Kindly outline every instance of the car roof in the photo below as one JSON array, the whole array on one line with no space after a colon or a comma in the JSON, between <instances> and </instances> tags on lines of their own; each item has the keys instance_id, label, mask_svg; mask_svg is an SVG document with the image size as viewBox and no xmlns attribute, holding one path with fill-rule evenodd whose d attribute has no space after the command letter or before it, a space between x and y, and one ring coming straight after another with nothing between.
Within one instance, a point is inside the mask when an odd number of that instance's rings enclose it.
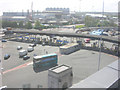
<instances>
[{"instance_id":1,"label":"car roof","mask_svg":"<svg viewBox=\"0 0 120 90\"><path fill-rule=\"evenodd\" d=\"M9 56L11 54L5 54L5 56Z\"/></svg>"}]
</instances>

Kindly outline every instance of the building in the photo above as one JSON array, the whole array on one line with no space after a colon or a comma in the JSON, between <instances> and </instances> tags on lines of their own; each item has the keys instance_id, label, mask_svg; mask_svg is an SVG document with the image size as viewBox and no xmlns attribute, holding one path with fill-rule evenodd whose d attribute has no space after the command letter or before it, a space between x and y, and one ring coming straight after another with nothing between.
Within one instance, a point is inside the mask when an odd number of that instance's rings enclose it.
<instances>
[{"instance_id":1,"label":"building","mask_svg":"<svg viewBox=\"0 0 120 90\"><path fill-rule=\"evenodd\" d=\"M106 15L98 14L87 14L84 16L90 16L95 18L102 19L102 18L106 19L108 17Z\"/></svg>"},{"instance_id":2,"label":"building","mask_svg":"<svg viewBox=\"0 0 120 90\"><path fill-rule=\"evenodd\" d=\"M51 69L49 69L48 74L48 88L68 88L72 86L73 77L72 68L72 67L65 65L59 65L61 66L57 66Z\"/></svg>"},{"instance_id":3,"label":"building","mask_svg":"<svg viewBox=\"0 0 120 90\"><path fill-rule=\"evenodd\" d=\"M4 21L19 21L17 22L22 21L26 22L29 15L29 12L3 12L2 19Z\"/></svg>"},{"instance_id":4,"label":"building","mask_svg":"<svg viewBox=\"0 0 120 90\"><path fill-rule=\"evenodd\" d=\"M69 14L70 11L69 8L46 8L46 11L50 11L57 12L62 12L64 14Z\"/></svg>"}]
</instances>

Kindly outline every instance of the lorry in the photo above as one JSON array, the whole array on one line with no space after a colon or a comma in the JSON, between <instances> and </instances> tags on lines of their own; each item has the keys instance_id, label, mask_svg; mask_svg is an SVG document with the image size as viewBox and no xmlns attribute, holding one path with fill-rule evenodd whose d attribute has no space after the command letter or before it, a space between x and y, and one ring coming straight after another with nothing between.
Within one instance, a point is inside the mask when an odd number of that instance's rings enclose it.
<instances>
[{"instance_id":1,"label":"lorry","mask_svg":"<svg viewBox=\"0 0 120 90\"><path fill-rule=\"evenodd\" d=\"M25 50L20 50L19 53L19 57L23 57L23 56L27 55L27 51Z\"/></svg>"}]
</instances>

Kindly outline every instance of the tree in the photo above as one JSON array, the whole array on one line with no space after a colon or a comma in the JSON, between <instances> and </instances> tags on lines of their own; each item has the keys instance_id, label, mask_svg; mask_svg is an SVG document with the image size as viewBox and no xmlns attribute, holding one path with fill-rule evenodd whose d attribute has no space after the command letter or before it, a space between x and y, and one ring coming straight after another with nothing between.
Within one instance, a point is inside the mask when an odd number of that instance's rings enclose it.
<instances>
[{"instance_id":1,"label":"tree","mask_svg":"<svg viewBox=\"0 0 120 90\"><path fill-rule=\"evenodd\" d=\"M41 28L40 23L38 20L35 22L35 27L33 28L37 29L40 29Z\"/></svg>"},{"instance_id":2,"label":"tree","mask_svg":"<svg viewBox=\"0 0 120 90\"><path fill-rule=\"evenodd\" d=\"M16 28L18 27L17 22L11 22L11 27Z\"/></svg>"},{"instance_id":3,"label":"tree","mask_svg":"<svg viewBox=\"0 0 120 90\"><path fill-rule=\"evenodd\" d=\"M2 26L3 28L8 27L17 28L18 27L17 22L7 21L2 21Z\"/></svg>"},{"instance_id":4,"label":"tree","mask_svg":"<svg viewBox=\"0 0 120 90\"><path fill-rule=\"evenodd\" d=\"M92 17L88 16L86 16L85 19L85 26L88 27L96 27L98 22L100 21Z\"/></svg>"},{"instance_id":5,"label":"tree","mask_svg":"<svg viewBox=\"0 0 120 90\"><path fill-rule=\"evenodd\" d=\"M19 28L24 28L23 22L21 22L23 21L19 22Z\"/></svg>"},{"instance_id":6,"label":"tree","mask_svg":"<svg viewBox=\"0 0 120 90\"><path fill-rule=\"evenodd\" d=\"M111 20L109 21L105 20L101 22L98 22L97 26L102 27L102 26L105 27L114 27L118 26L114 23L115 22Z\"/></svg>"},{"instance_id":7,"label":"tree","mask_svg":"<svg viewBox=\"0 0 120 90\"><path fill-rule=\"evenodd\" d=\"M32 29L32 25L30 21L28 21L25 26L25 28L30 29Z\"/></svg>"}]
</instances>

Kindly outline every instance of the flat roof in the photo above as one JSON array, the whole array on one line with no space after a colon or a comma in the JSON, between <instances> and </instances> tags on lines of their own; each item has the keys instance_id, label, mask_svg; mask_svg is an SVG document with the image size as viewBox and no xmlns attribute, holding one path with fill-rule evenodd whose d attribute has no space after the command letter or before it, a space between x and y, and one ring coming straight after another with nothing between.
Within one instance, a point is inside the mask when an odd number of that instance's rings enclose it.
<instances>
[{"instance_id":1,"label":"flat roof","mask_svg":"<svg viewBox=\"0 0 120 90\"><path fill-rule=\"evenodd\" d=\"M34 56L34 59L43 58L44 57L57 55L56 53L51 53L53 54L48 54L44 55Z\"/></svg>"},{"instance_id":2,"label":"flat roof","mask_svg":"<svg viewBox=\"0 0 120 90\"><path fill-rule=\"evenodd\" d=\"M70 48L70 47L78 45L78 43L69 43L69 44L59 47L62 48Z\"/></svg>"},{"instance_id":3,"label":"flat roof","mask_svg":"<svg viewBox=\"0 0 120 90\"><path fill-rule=\"evenodd\" d=\"M52 70L54 72L59 73L64 71L70 68L68 67L63 65L59 67Z\"/></svg>"}]
</instances>

